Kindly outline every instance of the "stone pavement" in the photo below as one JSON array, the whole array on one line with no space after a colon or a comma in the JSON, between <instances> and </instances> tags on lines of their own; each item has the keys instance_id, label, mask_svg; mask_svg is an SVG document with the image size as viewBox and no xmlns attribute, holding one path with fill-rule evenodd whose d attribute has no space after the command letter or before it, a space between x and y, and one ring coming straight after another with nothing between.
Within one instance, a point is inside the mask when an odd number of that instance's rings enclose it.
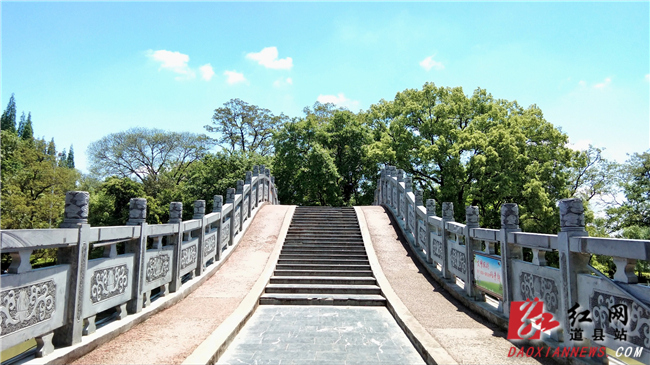
<instances>
[{"instance_id":1,"label":"stone pavement","mask_svg":"<svg viewBox=\"0 0 650 365\"><path fill-rule=\"evenodd\" d=\"M339 364L343 365L366 364L424 364L423 360L385 307L380 307L261 305L244 327L219 360L218 364Z\"/></svg>"}]
</instances>

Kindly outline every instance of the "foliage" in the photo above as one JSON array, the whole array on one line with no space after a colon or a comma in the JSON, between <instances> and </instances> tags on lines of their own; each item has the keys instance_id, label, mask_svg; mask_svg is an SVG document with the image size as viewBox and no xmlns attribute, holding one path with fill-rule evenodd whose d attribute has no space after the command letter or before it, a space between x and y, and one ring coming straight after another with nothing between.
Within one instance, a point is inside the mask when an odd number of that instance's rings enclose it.
<instances>
[{"instance_id":1,"label":"foliage","mask_svg":"<svg viewBox=\"0 0 650 365\"><path fill-rule=\"evenodd\" d=\"M382 101L370 107L369 116L378 131L371 153L383 162L398 166L414 176L414 183L424 189L425 198L434 198L439 206L443 202L453 202L456 220L464 221L465 205L476 205L480 208L482 224L491 227L500 227L500 208L503 203L514 202L519 204L521 228L525 230L539 232L557 232L558 225L556 201L569 196L568 184L569 170L576 153L566 147L568 137L544 119L541 111L535 104L526 109L513 102L494 98L480 87L468 98L461 88L436 87L433 83L426 83L421 90L408 89L397 94L394 101Z\"/></svg>"},{"instance_id":2,"label":"foliage","mask_svg":"<svg viewBox=\"0 0 650 365\"><path fill-rule=\"evenodd\" d=\"M239 99L232 99L225 103L223 107L215 109L215 112L212 118L212 125L205 125L207 131L219 133L220 137L217 140L218 144L230 153L256 153L262 156L267 156L272 154L272 145L271 140L274 130L280 125L289 119L283 114L277 116L273 115L270 110L251 105Z\"/></svg>"},{"instance_id":3,"label":"foliage","mask_svg":"<svg viewBox=\"0 0 650 365\"><path fill-rule=\"evenodd\" d=\"M287 204L312 205L329 205L336 206L358 204L370 204L373 198L374 188L374 178L379 168L367 156L367 146L372 140L370 128L361 117L347 110L335 109L333 105L316 103L312 110L305 108L306 117L285 123L274 137L275 155L274 174L277 178L279 199Z\"/></svg>"},{"instance_id":4,"label":"foliage","mask_svg":"<svg viewBox=\"0 0 650 365\"><path fill-rule=\"evenodd\" d=\"M12 133L16 133L16 107L14 94L12 94L8 103L7 107L3 113L1 117L1 131L7 131Z\"/></svg>"},{"instance_id":5,"label":"foliage","mask_svg":"<svg viewBox=\"0 0 650 365\"><path fill-rule=\"evenodd\" d=\"M64 204L66 191L74 190L78 173L75 169L59 168L56 163L55 158L47 153L47 143L43 140L24 140L8 131L2 131L2 229L45 228L58 225L60 221Z\"/></svg>"},{"instance_id":6,"label":"foliage","mask_svg":"<svg viewBox=\"0 0 650 365\"><path fill-rule=\"evenodd\" d=\"M111 134L89 145L88 152L92 173L102 176L134 177L145 185L145 191L154 196L166 186L173 186L180 183L186 176L187 171L191 164L202 158L207 152L211 145L207 136L190 133L167 132L157 129L133 128L126 131Z\"/></svg>"}]
</instances>

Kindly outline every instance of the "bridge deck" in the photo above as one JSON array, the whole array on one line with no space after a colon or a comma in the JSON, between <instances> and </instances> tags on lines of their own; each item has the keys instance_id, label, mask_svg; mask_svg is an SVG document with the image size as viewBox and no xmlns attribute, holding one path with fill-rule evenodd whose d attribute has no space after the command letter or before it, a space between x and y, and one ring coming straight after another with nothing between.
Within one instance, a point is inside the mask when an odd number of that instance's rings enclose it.
<instances>
[{"instance_id":1,"label":"bridge deck","mask_svg":"<svg viewBox=\"0 0 650 365\"><path fill-rule=\"evenodd\" d=\"M263 207L233 254L218 272L197 290L175 306L153 316L148 320L77 360L73 364L179 364L232 313L259 277L271 253L288 207L267 205ZM508 358L507 354L512 344L505 339L505 333L470 311L449 295L434 281L426 276L426 270L412 258L405 241L400 240L387 214L382 207L362 207L375 251L383 272L400 299L419 322L449 353L460 364L534 364L541 363L532 358ZM546 364L554 364L553 360L544 359Z\"/></svg>"}]
</instances>

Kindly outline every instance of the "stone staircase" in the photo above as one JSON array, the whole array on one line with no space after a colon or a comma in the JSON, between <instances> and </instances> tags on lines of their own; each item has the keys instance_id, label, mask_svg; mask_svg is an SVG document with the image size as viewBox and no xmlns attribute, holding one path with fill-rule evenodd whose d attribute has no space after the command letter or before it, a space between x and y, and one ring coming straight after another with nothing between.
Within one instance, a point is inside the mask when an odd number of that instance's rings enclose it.
<instances>
[{"instance_id":1,"label":"stone staircase","mask_svg":"<svg viewBox=\"0 0 650 365\"><path fill-rule=\"evenodd\" d=\"M297 207L295 212L273 275L260 300L260 304L284 305L343 305L384 306L386 302L372 272L364 246L356 214L353 208L311 207Z\"/></svg>"}]
</instances>

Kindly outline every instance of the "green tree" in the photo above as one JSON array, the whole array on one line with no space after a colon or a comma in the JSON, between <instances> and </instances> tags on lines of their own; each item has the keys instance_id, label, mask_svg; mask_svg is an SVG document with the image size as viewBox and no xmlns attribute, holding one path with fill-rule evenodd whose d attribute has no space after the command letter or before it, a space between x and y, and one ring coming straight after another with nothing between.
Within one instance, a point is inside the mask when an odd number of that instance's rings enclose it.
<instances>
[{"instance_id":1,"label":"green tree","mask_svg":"<svg viewBox=\"0 0 650 365\"><path fill-rule=\"evenodd\" d=\"M185 179L188 168L205 155L212 144L208 137L187 132L168 132L157 129L134 128L126 131L111 134L89 145L88 150L91 172L101 177L109 176L128 177L133 177L144 184L145 192L154 197L162 190L179 184Z\"/></svg>"},{"instance_id":2,"label":"green tree","mask_svg":"<svg viewBox=\"0 0 650 365\"><path fill-rule=\"evenodd\" d=\"M446 201L454 203L456 221L464 221L465 205L476 205L480 207L482 225L497 228L500 223L500 208L503 203L514 202L519 204L521 226L524 230L539 232L555 232L559 229L556 201L569 196L569 169L577 153L566 147L568 137L544 119L541 111L535 104L526 109L513 102L495 98L479 87L470 98L464 94L462 88L437 87L432 83L426 83L421 90L408 89L397 94L393 101L383 101L371 106L368 116L379 133L375 133L376 142L371 146L371 155L385 163L396 165L414 176L414 183L424 189L425 198L433 198L440 204Z\"/></svg>"},{"instance_id":3,"label":"green tree","mask_svg":"<svg viewBox=\"0 0 650 365\"><path fill-rule=\"evenodd\" d=\"M66 160L66 167L75 169L74 156L74 152L73 147L71 144Z\"/></svg>"},{"instance_id":4,"label":"green tree","mask_svg":"<svg viewBox=\"0 0 650 365\"><path fill-rule=\"evenodd\" d=\"M28 113L28 116L22 129L19 134L23 140L28 141L32 141L34 137L33 136L33 130L31 117L31 113L32 112Z\"/></svg>"},{"instance_id":5,"label":"green tree","mask_svg":"<svg viewBox=\"0 0 650 365\"><path fill-rule=\"evenodd\" d=\"M225 103L223 107L215 109L215 112L212 118L212 125L205 125L207 131L219 133L219 137L216 140L220 146L230 153L258 153L259 155L266 156L272 154L272 141L273 131L289 118L282 114L278 116L273 115L270 110L251 105L239 99L232 99Z\"/></svg>"},{"instance_id":6,"label":"green tree","mask_svg":"<svg viewBox=\"0 0 650 365\"><path fill-rule=\"evenodd\" d=\"M54 157L46 153L46 142L42 140L25 141L13 134L3 131L2 140L2 199L1 228L6 229L45 228L58 225L61 219L65 200L65 193L74 189L78 173L74 170L58 168Z\"/></svg>"},{"instance_id":7,"label":"green tree","mask_svg":"<svg viewBox=\"0 0 650 365\"><path fill-rule=\"evenodd\" d=\"M316 103L312 109L305 108L305 117L285 123L274 137L275 154L274 173L277 179L279 199L285 203L305 205L330 205L335 206L371 203L374 189L373 183L378 169L377 165L369 162L366 145L372 141L370 128L360 116L343 109L335 109L333 105Z\"/></svg>"},{"instance_id":8,"label":"green tree","mask_svg":"<svg viewBox=\"0 0 650 365\"><path fill-rule=\"evenodd\" d=\"M8 131L12 133L16 133L16 106L15 101L14 94L12 94L9 101L7 106L1 117L1 130Z\"/></svg>"},{"instance_id":9,"label":"green tree","mask_svg":"<svg viewBox=\"0 0 650 365\"><path fill-rule=\"evenodd\" d=\"M607 212L612 230L619 230L634 227L650 227L650 150L645 152L633 154L625 163L620 166L618 173L618 178L620 186L625 197L625 201L618 205L608 209Z\"/></svg>"}]
</instances>

